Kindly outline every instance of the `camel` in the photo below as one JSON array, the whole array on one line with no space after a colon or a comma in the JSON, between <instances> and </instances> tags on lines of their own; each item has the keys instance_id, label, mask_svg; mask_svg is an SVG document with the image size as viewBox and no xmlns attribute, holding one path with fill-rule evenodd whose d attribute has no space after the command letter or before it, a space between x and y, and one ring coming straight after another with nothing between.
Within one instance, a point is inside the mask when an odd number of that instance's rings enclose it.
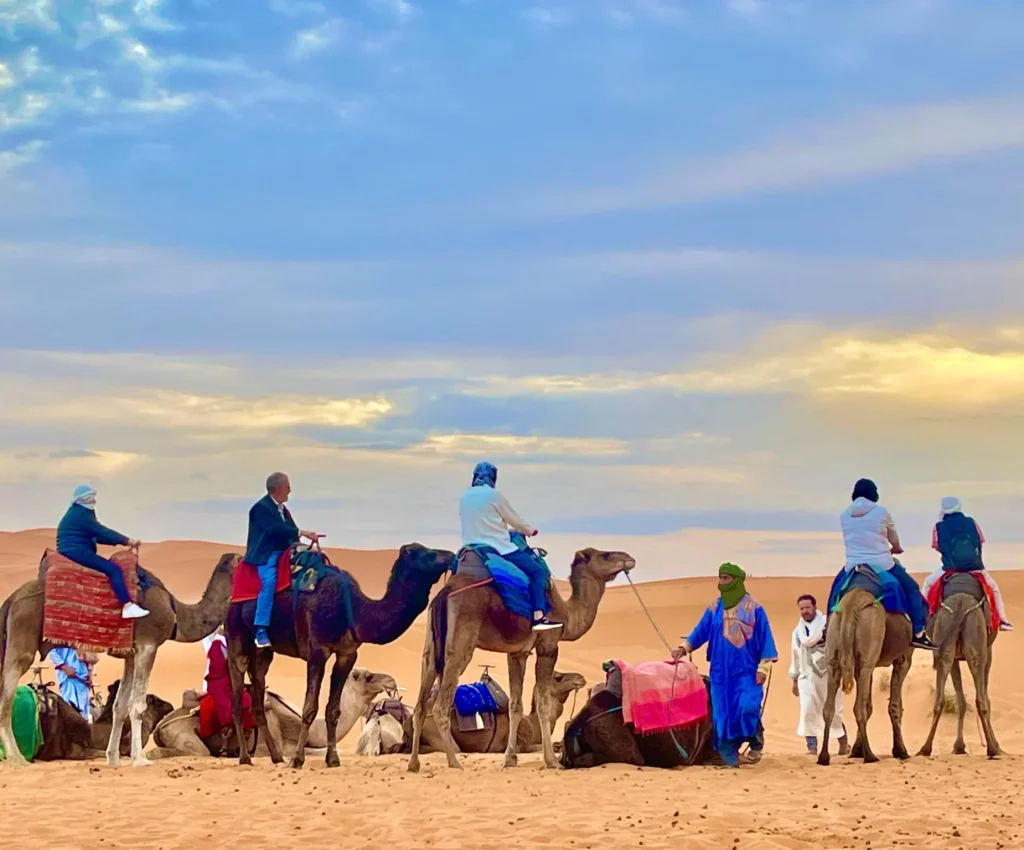
<instances>
[{"instance_id":1,"label":"camel","mask_svg":"<svg viewBox=\"0 0 1024 850\"><path fill-rule=\"evenodd\" d=\"M903 711L902 687L911 666L913 653L911 625L906 615L886 612L876 600L878 581L872 573L862 573L859 567L836 610L830 617L827 630L826 652L829 680L823 718L825 729L817 762L821 766L830 765L829 744L829 731L835 712L835 699L841 684L845 694L852 693L855 683L857 691L854 712L858 727L856 740L850 753L850 758L863 758L864 763L876 763L878 758L871 749L868 739L868 721L872 713L872 679L875 668L892 666L888 711L893 731L892 757L902 760L910 758L903 739L901 725Z\"/></svg>"},{"instance_id":2,"label":"camel","mask_svg":"<svg viewBox=\"0 0 1024 850\"><path fill-rule=\"evenodd\" d=\"M459 752L466 753L501 753L507 748L509 725L508 713L498 713L493 729L461 731L453 727L451 733ZM553 711L548 719L551 733L564 712L567 699L587 685L585 678L577 673L554 671L553 676ZM524 717L518 733L517 753L536 753L542 745L540 721L536 706L536 691L535 687L530 714ZM399 734L395 743L391 730L380 729L380 736L384 750L390 749L396 742L398 749L411 750L412 734L412 711L409 709L409 720L403 725L398 725ZM443 751L443 741L433 721L432 715L427 714L421 740L421 752ZM384 715L374 715L359 736L364 748L368 749L373 730L371 726L375 721L382 724Z\"/></svg>"},{"instance_id":3,"label":"camel","mask_svg":"<svg viewBox=\"0 0 1024 850\"><path fill-rule=\"evenodd\" d=\"M953 755L967 754L963 734L967 705L960 668L960 657L966 660L974 681L977 712L984 732L988 758L996 758L1003 754L992 727L988 689L994 643L999 631L989 630L984 592L978 580L969 574L954 573L945 584L941 606L929 624L930 637L939 648L934 654L934 667L936 671L936 692L932 723L928 736L917 755L931 756L935 736L942 713L946 678L951 672L957 699L958 715L957 736L953 749Z\"/></svg>"},{"instance_id":4,"label":"camel","mask_svg":"<svg viewBox=\"0 0 1024 850\"><path fill-rule=\"evenodd\" d=\"M130 712L132 735L130 753L134 766L144 766L150 763L143 753L142 720L147 704L146 697L149 679L158 648L168 640L193 644L211 633L223 622L229 604L234 568L241 557L229 553L221 557L212 574L201 600L195 604L186 604L176 599L150 571L142 570L150 587L140 593L140 601L150 612L149 616L135 621L133 654L125 658L122 682L113 708L110 735L106 750L107 763L112 766L120 765L120 742L126 716ZM15 747L11 723L11 707L17 684L37 656L44 658L53 647L42 637L45 572L41 563L39 578L20 586L0 607L0 657L2 672L0 683L0 739L6 751L15 753L9 763L19 766L27 764Z\"/></svg>"},{"instance_id":5,"label":"camel","mask_svg":"<svg viewBox=\"0 0 1024 850\"><path fill-rule=\"evenodd\" d=\"M115 680L108 688L107 700L91 726L91 737L93 748L102 751L109 741L113 720L113 710L120 687L120 680ZM145 746L160 721L174 710L170 703L152 694L146 694L146 705L142 717L142 746ZM119 751L122 756L130 756L131 746L130 729L124 729L121 736Z\"/></svg>"},{"instance_id":6,"label":"camel","mask_svg":"<svg viewBox=\"0 0 1024 850\"><path fill-rule=\"evenodd\" d=\"M307 661L307 685L301 727L290 767L298 769L304 765L306 741L316 716L327 659L334 655L326 711L327 767L340 767L337 745L341 695L363 642L386 645L401 637L427 605L431 588L452 565L455 555L450 551L429 549L416 543L403 545L394 564L383 599L369 599L361 591L357 582L345 571L323 576L313 591L294 594L289 589L276 595L269 632L272 643L271 649L256 650L254 636L255 601L232 603L227 614L228 657L233 691L233 711L241 765L251 765L252 761L242 734L242 697L245 672L250 674L253 692L253 713L274 764L283 761L277 742L269 733L265 710L265 679L275 652Z\"/></svg>"},{"instance_id":7,"label":"camel","mask_svg":"<svg viewBox=\"0 0 1024 850\"><path fill-rule=\"evenodd\" d=\"M565 730L561 763L564 768L587 768L611 763L668 768L721 762L713 747L714 734L709 683L705 677L705 684L708 688L708 716L704 721L684 729L643 735L637 734L623 722L621 692L603 682L593 688L587 702ZM680 745L686 754L679 751Z\"/></svg>"},{"instance_id":8,"label":"camel","mask_svg":"<svg viewBox=\"0 0 1024 850\"><path fill-rule=\"evenodd\" d=\"M519 726L523 716L522 694L527 660L531 651L537 650L535 702L541 719L550 717L554 670L560 641L578 641L592 626L607 583L635 566L635 560L626 553L585 549L575 554L570 575L572 596L564 601L553 584L550 589L553 617L565 625L562 629L533 633L530 621L509 612L488 580L490 575L474 551L465 549L457 572L431 603L422 665L420 689L413 717L413 737L408 771L419 772L420 742L431 692L438 675L442 680L433 708L434 719L445 747L449 767L461 769L451 734L451 712L459 679L469 665L475 648L504 653L508 656L510 695L509 733L504 762L506 768L516 767ZM558 767L551 738L551 724L542 722L540 727L545 767L553 769Z\"/></svg>"},{"instance_id":9,"label":"camel","mask_svg":"<svg viewBox=\"0 0 1024 850\"><path fill-rule=\"evenodd\" d=\"M148 754L150 758L165 758L179 756L211 756L221 751L224 746L219 734L210 739L201 739L198 734L198 723L193 706L184 706L167 717L153 735L158 748ZM338 734L342 739L367 712L374 698L380 694L398 688L394 680L389 674L372 672L363 668L353 668L342 691ZM283 752L292 755L298 742L302 724L301 714L278 694L267 690L265 698L265 709L269 731ZM319 718L310 728L305 749L323 749L327 747L326 722ZM226 749L235 749L237 745L233 736Z\"/></svg>"}]
</instances>

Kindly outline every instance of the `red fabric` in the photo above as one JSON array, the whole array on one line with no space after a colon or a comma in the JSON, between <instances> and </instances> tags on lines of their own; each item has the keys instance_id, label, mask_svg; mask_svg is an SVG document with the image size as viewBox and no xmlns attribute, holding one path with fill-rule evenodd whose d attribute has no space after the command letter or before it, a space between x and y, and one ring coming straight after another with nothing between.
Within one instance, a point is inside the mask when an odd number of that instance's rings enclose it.
<instances>
[{"instance_id":1,"label":"red fabric","mask_svg":"<svg viewBox=\"0 0 1024 850\"><path fill-rule=\"evenodd\" d=\"M258 597L260 589L260 582L257 567L243 560L237 565L234 573L231 602L242 602L254 600ZM291 583L290 550L286 550L282 555L278 563L277 583L275 592L279 593L289 588Z\"/></svg>"},{"instance_id":2,"label":"red fabric","mask_svg":"<svg viewBox=\"0 0 1024 850\"><path fill-rule=\"evenodd\" d=\"M986 571L970 571L971 575L978 579L985 593L988 602L990 617L989 627L990 631L997 631L1001 625L992 589ZM948 572L943 575L942 579L937 581L930 587L927 599L929 617L934 616L937 612L943 600L943 590L946 580L954 573Z\"/></svg>"},{"instance_id":3,"label":"red fabric","mask_svg":"<svg viewBox=\"0 0 1024 850\"><path fill-rule=\"evenodd\" d=\"M117 600L107 577L101 573L75 563L54 551L47 548L45 555L47 566L45 581L43 634L44 640L62 646L69 646L80 652L107 653L122 656L133 653L134 620L124 620L121 615L122 606ZM109 560L121 567L130 596L135 599L138 593L137 556L129 551L118 551Z\"/></svg>"},{"instance_id":4,"label":"red fabric","mask_svg":"<svg viewBox=\"0 0 1024 850\"><path fill-rule=\"evenodd\" d=\"M223 728L233 724L232 705L233 696L229 672L225 644L220 640L214 640L208 652L209 670L206 677L206 695L200 702L199 710L200 726L200 737L207 738L218 732ZM243 693L243 725L245 729L254 728L256 724L251 710L253 697L246 689Z\"/></svg>"},{"instance_id":5,"label":"red fabric","mask_svg":"<svg viewBox=\"0 0 1024 850\"><path fill-rule=\"evenodd\" d=\"M645 662L635 666L619 661L614 662L621 672L623 696L622 704L624 722L632 723L637 734L650 734L691 725L707 718L708 697L706 687L696 667L689 661L682 660L678 662L664 661Z\"/></svg>"}]
</instances>

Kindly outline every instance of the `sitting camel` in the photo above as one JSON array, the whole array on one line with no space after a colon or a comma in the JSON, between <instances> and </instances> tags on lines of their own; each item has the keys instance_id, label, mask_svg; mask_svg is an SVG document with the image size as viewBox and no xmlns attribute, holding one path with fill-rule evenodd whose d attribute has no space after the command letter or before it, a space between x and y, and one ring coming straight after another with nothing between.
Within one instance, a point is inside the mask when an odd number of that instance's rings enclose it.
<instances>
[{"instance_id":1,"label":"sitting camel","mask_svg":"<svg viewBox=\"0 0 1024 850\"><path fill-rule=\"evenodd\" d=\"M457 728L455 714L453 709L451 733L458 751L464 753L501 753L508 747L509 717L507 712L499 712L494 719L494 726L489 729L462 731ZM387 725L385 719L392 717L384 713L374 714L363 729L357 751L370 749L370 742L376 734L381 742L381 755L390 750L410 752L412 740L412 712L410 709L404 726L395 721L399 733L396 743L394 739L394 729L373 730L373 724ZM555 671L553 675L553 702L554 710L548 719L551 733L564 712L569 697L584 688L587 680L580 674ZM540 721L536 706L537 696L535 687L530 714L524 717L518 733L517 752L524 753L538 752L542 744ZM432 716L427 714L421 739L421 753L443 751L444 745ZM432 709L436 689L429 704Z\"/></svg>"},{"instance_id":2,"label":"sitting camel","mask_svg":"<svg viewBox=\"0 0 1024 850\"><path fill-rule=\"evenodd\" d=\"M932 724L927 738L917 755L931 756L935 736L942 713L946 679L951 672L957 699L958 713L957 736L953 750L954 755L967 754L963 734L967 706L960 667L960 659L966 660L974 680L977 712L984 732L988 758L995 758L1002 754L992 726L988 690L994 643L999 631L990 629L985 593L977 579L968 573L953 573L945 583L942 604L929 623L928 630L932 641L940 648L933 654L936 673L936 692Z\"/></svg>"},{"instance_id":3,"label":"sitting camel","mask_svg":"<svg viewBox=\"0 0 1024 850\"><path fill-rule=\"evenodd\" d=\"M184 707L173 712L155 731L154 740L158 748L148 754L150 758L163 758L179 756L209 756L218 754L224 749L238 749L234 739L225 746L218 733L213 738L201 739L198 733L198 720L194 707ZM338 735L343 738L366 713L375 697L398 686L389 674L372 672L362 668L354 668L344 686L341 697ZM268 691L265 697L265 710L269 731L282 752L292 756L297 746L302 726L302 715L278 694ZM306 749L325 749L328 741L325 721L319 718L310 728L306 742ZM261 754L265 744L261 741L256 754Z\"/></svg>"},{"instance_id":4,"label":"sitting camel","mask_svg":"<svg viewBox=\"0 0 1024 850\"><path fill-rule=\"evenodd\" d=\"M232 603L227 616L228 653L233 693L233 712L237 738L242 739L242 697L245 672L250 674L253 692L253 713L274 764L283 761L276 740L269 735L265 709L265 679L275 652L307 661L307 684L301 727L291 763L293 769L304 766L307 738L318 711L321 687L328 658L335 656L326 708L327 767L341 766L337 750L341 695L363 642L386 645L398 639L426 607L431 588L452 565L454 553L409 543L399 550L383 599L375 600L365 596L354 579L344 570L322 576L312 592L282 591L276 595L269 633L273 648L259 651L255 645L255 601ZM240 740L240 764L252 763L244 740Z\"/></svg>"},{"instance_id":5,"label":"sitting camel","mask_svg":"<svg viewBox=\"0 0 1024 850\"><path fill-rule=\"evenodd\" d=\"M106 751L107 763L113 766L120 764L120 743L125 719L130 709L132 731L131 756L136 767L150 764L143 754L142 725L149 679L158 648L168 640L187 643L197 642L218 628L227 611L235 566L239 559L237 554L225 554L219 559L200 602L190 605L175 599L158 578L149 571L143 570L148 588L140 591L139 602L150 611L150 615L135 622L132 655L125 657L122 683L113 707L110 736ZM9 763L20 766L26 763L15 745L11 723L11 707L17 685L36 657L45 658L53 646L43 639L45 572L41 563L39 578L21 585L0 607L0 665L2 672L0 683L0 740L6 751L15 753Z\"/></svg>"},{"instance_id":6,"label":"sitting camel","mask_svg":"<svg viewBox=\"0 0 1024 850\"><path fill-rule=\"evenodd\" d=\"M94 748L90 724L76 708L62 698L57 691L48 685L28 685L35 692L37 703L37 713L41 738L39 748L32 760L45 762L61 760L87 760L103 756L103 749ZM5 749L6 759L12 762L11 751ZM20 749L16 749L17 756L25 759Z\"/></svg>"},{"instance_id":7,"label":"sitting camel","mask_svg":"<svg viewBox=\"0 0 1024 850\"><path fill-rule=\"evenodd\" d=\"M868 721L872 712L871 688L874 668L892 666L888 711L893 731L892 757L902 760L910 758L903 739L901 725L903 711L902 688L912 662L912 629L909 619L903 614L886 612L876 600L878 581L870 571L864 572L858 567L846 592L828 622L826 642L826 657L829 679L823 719L825 729L817 763L823 766L830 765L829 733L835 712L835 699L841 684L845 694L851 693L856 682L856 696L854 712L858 727L856 741L850 752L850 758L863 758L865 763L877 762L878 758L871 749L868 740Z\"/></svg>"},{"instance_id":8,"label":"sitting camel","mask_svg":"<svg viewBox=\"0 0 1024 850\"><path fill-rule=\"evenodd\" d=\"M639 735L623 720L621 683L617 688L604 681L593 687L587 702L565 729L561 762L565 768L588 768L610 763L667 768L722 763L713 746L714 734L709 681L705 678L708 695L707 717L701 722L683 729Z\"/></svg>"},{"instance_id":9,"label":"sitting camel","mask_svg":"<svg viewBox=\"0 0 1024 850\"><path fill-rule=\"evenodd\" d=\"M116 680L108 686L108 694L107 699L91 727L91 739L93 747L98 750L103 750L108 744L113 723L113 712L120 686L120 680ZM142 717L142 745L145 746L156 727L162 719L173 712L173 706L168 702L152 694L146 694L146 705ZM131 754L131 737L130 730L125 728L122 733L120 744L120 753L123 757Z\"/></svg>"},{"instance_id":10,"label":"sitting camel","mask_svg":"<svg viewBox=\"0 0 1024 850\"><path fill-rule=\"evenodd\" d=\"M433 709L434 719L445 747L450 768L461 768L451 734L451 714L456 688L476 648L508 654L510 692L509 738L505 752L504 767L516 766L519 726L523 716L522 695L527 661L531 651L537 650L535 702L540 718L551 718L553 675L560 641L578 641L592 626L607 583L635 566L635 559L623 552L604 552L588 548L575 554L570 576L572 596L564 601L553 584L549 590L554 618L565 625L560 629L534 633L529 620L510 613L489 581L490 575L477 554L469 549L461 553L458 571L431 603L422 665L420 689L413 717L414 728L408 771L418 772L421 736L434 683L440 675L441 683ZM552 724L541 722L540 727L545 767L558 768L551 737Z\"/></svg>"}]
</instances>

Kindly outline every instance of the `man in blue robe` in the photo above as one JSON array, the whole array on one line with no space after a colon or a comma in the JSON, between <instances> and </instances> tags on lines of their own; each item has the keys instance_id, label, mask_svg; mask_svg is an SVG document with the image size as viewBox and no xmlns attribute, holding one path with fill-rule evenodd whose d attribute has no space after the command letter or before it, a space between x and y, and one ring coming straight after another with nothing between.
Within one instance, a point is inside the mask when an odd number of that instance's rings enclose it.
<instances>
[{"instance_id":1,"label":"man in blue robe","mask_svg":"<svg viewBox=\"0 0 1024 850\"><path fill-rule=\"evenodd\" d=\"M90 699L91 691L90 670L88 665L78 654L75 649L68 647L59 647L50 651L48 659L55 669L61 697L79 711L83 717L91 722Z\"/></svg>"},{"instance_id":2,"label":"man in blue robe","mask_svg":"<svg viewBox=\"0 0 1024 850\"><path fill-rule=\"evenodd\" d=\"M701 620L674 654L677 659L707 644L716 749L728 766L735 767L740 764L739 748L748 743L751 751L742 758L745 763L755 763L760 760L763 747L763 729L761 722L763 687L772 665L777 659L777 652L765 610L744 588L745 572L735 564L725 563L719 569L719 601L707 608Z\"/></svg>"}]
</instances>

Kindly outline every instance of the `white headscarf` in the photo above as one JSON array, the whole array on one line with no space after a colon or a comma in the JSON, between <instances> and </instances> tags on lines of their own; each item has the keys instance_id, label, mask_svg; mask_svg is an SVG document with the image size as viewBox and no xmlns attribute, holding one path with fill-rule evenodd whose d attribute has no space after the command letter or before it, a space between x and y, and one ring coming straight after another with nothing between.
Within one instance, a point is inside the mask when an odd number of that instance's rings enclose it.
<instances>
[{"instance_id":1,"label":"white headscarf","mask_svg":"<svg viewBox=\"0 0 1024 850\"><path fill-rule=\"evenodd\" d=\"M71 503L73 505L80 505L90 510L95 510L97 491L89 485L80 485L75 488Z\"/></svg>"},{"instance_id":2,"label":"white headscarf","mask_svg":"<svg viewBox=\"0 0 1024 850\"><path fill-rule=\"evenodd\" d=\"M960 500L955 497L944 497L941 501L940 521L950 514L962 512L962 506Z\"/></svg>"}]
</instances>

